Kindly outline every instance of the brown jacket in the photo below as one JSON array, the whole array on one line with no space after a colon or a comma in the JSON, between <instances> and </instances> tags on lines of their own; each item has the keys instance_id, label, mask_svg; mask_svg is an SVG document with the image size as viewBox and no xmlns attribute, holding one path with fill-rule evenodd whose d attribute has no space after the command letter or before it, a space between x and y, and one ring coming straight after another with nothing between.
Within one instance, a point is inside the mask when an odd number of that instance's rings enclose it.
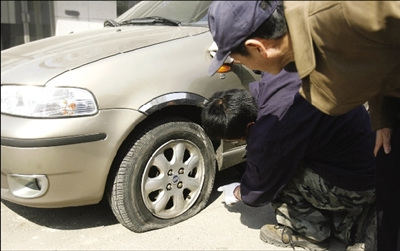
<instances>
[{"instance_id":1,"label":"brown jacket","mask_svg":"<svg viewBox=\"0 0 400 251\"><path fill-rule=\"evenodd\" d=\"M323 112L332 115L342 114L357 106L368 101L370 109L372 124L374 129L386 127L392 127L394 113L387 110L393 107L385 107L385 96L400 98L400 2L396 1L284 1L286 18L293 47L295 60L299 75L303 82L300 92L306 99Z\"/></svg>"}]
</instances>

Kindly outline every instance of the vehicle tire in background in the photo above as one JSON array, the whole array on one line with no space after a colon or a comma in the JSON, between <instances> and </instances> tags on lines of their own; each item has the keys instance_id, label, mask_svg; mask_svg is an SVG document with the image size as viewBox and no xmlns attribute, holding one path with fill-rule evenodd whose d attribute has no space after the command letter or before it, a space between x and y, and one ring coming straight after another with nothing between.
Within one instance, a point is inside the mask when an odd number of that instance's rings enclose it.
<instances>
[{"instance_id":1,"label":"vehicle tire in background","mask_svg":"<svg viewBox=\"0 0 400 251\"><path fill-rule=\"evenodd\" d=\"M190 121L175 118L158 122L146 127L139 136L132 140L131 147L123 159L116 174L112 188L110 201L113 212L120 223L134 232L143 232L169 226L185 220L193 216L205 207L212 191L216 173L216 166L215 155L212 144L201 127L197 124Z\"/></svg>"}]
</instances>

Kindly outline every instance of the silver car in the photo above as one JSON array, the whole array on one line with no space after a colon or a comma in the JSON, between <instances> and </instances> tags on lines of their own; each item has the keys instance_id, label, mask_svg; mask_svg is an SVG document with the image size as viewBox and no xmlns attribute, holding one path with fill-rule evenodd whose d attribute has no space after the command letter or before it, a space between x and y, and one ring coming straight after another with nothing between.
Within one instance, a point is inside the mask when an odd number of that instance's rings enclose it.
<instances>
[{"instance_id":1,"label":"silver car","mask_svg":"<svg viewBox=\"0 0 400 251\"><path fill-rule=\"evenodd\" d=\"M229 142L211 141L200 126L200 113L205 100L217 91L233 88L247 88L248 83L260 78L254 72L240 65L231 64L222 72L210 77L206 75L211 59L209 48L213 42L207 23L207 11L210 1L144 1L137 4L115 20L107 20L103 29L52 37L14 47L1 52L1 198L14 203L31 207L54 208L95 204L106 198L119 222L134 232L141 232L164 227L186 220L205 207L213 187L216 172L244 161L245 145L241 142Z\"/></svg>"}]
</instances>

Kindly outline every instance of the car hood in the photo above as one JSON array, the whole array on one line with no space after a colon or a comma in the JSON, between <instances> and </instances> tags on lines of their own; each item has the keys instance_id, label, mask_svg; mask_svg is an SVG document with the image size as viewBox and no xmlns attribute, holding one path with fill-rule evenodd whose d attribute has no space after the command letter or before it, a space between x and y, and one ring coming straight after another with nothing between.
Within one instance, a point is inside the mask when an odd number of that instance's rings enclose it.
<instances>
[{"instance_id":1,"label":"car hood","mask_svg":"<svg viewBox=\"0 0 400 251\"><path fill-rule=\"evenodd\" d=\"M106 28L84 32L72 33L67 35L51 37L11 48L1 52L1 80L2 84L16 84L45 85L47 81L62 73L92 62L118 54L127 52L141 48L207 32L209 28L203 27L182 27L160 26L129 26L131 27Z\"/></svg>"}]
</instances>

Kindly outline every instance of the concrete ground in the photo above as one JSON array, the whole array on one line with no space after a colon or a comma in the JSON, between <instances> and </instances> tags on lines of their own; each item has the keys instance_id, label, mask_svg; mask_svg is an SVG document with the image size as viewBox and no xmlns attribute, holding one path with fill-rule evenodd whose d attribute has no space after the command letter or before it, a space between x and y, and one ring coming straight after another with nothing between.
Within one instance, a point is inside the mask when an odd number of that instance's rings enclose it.
<instances>
[{"instance_id":1,"label":"concrete ground","mask_svg":"<svg viewBox=\"0 0 400 251\"><path fill-rule=\"evenodd\" d=\"M239 176L238 169L232 168L231 169L218 173L214 190L207 207L195 216L181 223L166 228L143 233L133 233L118 223L108 205L103 202L97 205L57 209L44 209L30 208L10 203L2 200L1 205L1 250L293 250L289 248L279 248L265 243L259 239L259 230L264 224L276 222L273 211L270 205L259 207L250 207L240 202L230 207L224 206L222 193L216 191L217 187L231 182ZM300 247L295 250L302 250Z\"/></svg>"}]
</instances>

